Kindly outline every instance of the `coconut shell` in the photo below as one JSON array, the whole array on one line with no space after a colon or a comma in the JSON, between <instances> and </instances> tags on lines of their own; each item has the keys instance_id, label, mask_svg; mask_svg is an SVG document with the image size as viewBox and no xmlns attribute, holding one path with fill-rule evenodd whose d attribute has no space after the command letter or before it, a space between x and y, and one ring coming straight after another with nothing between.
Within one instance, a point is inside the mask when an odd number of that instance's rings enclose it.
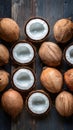
<instances>
[{"instance_id":1,"label":"coconut shell","mask_svg":"<svg viewBox=\"0 0 73 130\"><path fill-rule=\"evenodd\" d=\"M73 65L70 61L70 57L68 61L67 59L66 54L67 49L72 46L73 46L73 43L72 43L70 44L64 49L63 54L63 58L64 60L67 64L68 65L72 67L73 67ZM69 52L69 54L70 54L70 53Z\"/></svg>"},{"instance_id":2,"label":"coconut shell","mask_svg":"<svg viewBox=\"0 0 73 130\"><path fill-rule=\"evenodd\" d=\"M73 113L73 95L70 93L66 91L61 92L56 98L55 103L56 110L60 113L59 114L62 116L66 116L64 117L71 116Z\"/></svg>"},{"instance_id":3,"label":"coconut shell","mask_svg":"<svg viewBox=\"0 0 73 130\"><path fill-rule=\"evenodd\" d=\"M32 44L33 43L23 40L16 42L11 48L11 54L10 55L11 59L15 65L23 66L31 64L33 61L34 63L36 53L36 49L35 48ZM28 44L32 46L30 47L32 47L34 51L34 55L32 60L31 61L27 63L23 63L17 62L14 58L12 52L13 54L13 50L16 45L20 43L24 43L22 44L28 43Z\"/></svg>"},{"instance_id":4,"label":"coconut shell","mask_svg":"<svg viewBox=\"0 0 73 130\"><path fill-rule=\"evenodd\" d=\"M28 39L29 40L34 43L36 44L41 42L45 40L48 36L50 31L50 27L47 21L44 19L40 17L33 17L29 19L24 26L24 31L26 35L26 36ZM29 37L26 31L26 27L28 23L32 20L34 19L40 19L44 21L47 25L48 27L48 31L45 37L39 40L35 40Z\"/></svg>"},{"instance_id":5,"label":"coconut shell","mask_svg":"<svg viewBox=\"0 0 73 130\"><path fill-rule=\"evenodd\" d=\"M34 89L35 89L36 76L35 75L34 71L29 67L23 66L25 67L19 67L15 69L14 70L11 76L11 79L12 87L16 90L20 92L28 93L29 92ZM14 74L20 69L27 69L31 71L34 77L34 82L32 86L30 86L32 87L27 90L24 90L17 88L18 87L14 84L13 79Z\"/></svg>"},{"instance_id":6,"label":"coconut shell","mask_svg":"<svg viewBox=\"0 0 73 130\"><path fill-rule=\"evenodd\" d=\"M64 79L67 86L72 92L73 90L73 69L71 69L67 70L64 74Z\"/></svg>"},{"instance_id":7,"label":"coconut shell","mask_svg":"<svg viewBox=\"0 0 73 130\"><path fill-rule=\"evenodd\" d=\"M60 73L57 69L53 68L50 68L48 67L44 69L41 74L40 79L40 80L42 84L49 92L53 93L57 93L61 91L63 83L63 78L61 72Z\"/></svg>"},{"instance_id":8,"label":"coconut shell","mask_svg":"<svg viewBox=\"0 0 73 130\"><path fill-rule=\"evenodd\" d=\"M9 52L7 48L2 44L0 44L0 66L7 64L9 61Z\"/></svg>"},{"instance_id":9,"label":"coconut shell","mask_svg":"<svg viewBox=\"0 0 73 130\"><path fill-rule=\"evenodd\" d=\"M0 70L0 92L4 90L7 86L9 82L9 73L3 70Z\"/></svg>"},{"instance_id":10,"label":"coconut shell","mask_svg":"<svg viewBox=\"0 0 73 130\"><path fill-rule=\"evenodd\" d=\"M35 117L39 117L47 115L51 108L52 102L50 97L49 94L48 94L43 90L37 90L30 92L27 97L26 100L26 108L29 113L33 116ZM49 103L49 107L45 113L39 114L34 113L30 110L28 106L28 102L29 98L33 93L42 93L48 97Z\"/></svg>"},{"instance_id":11,"label":"coconut shell","mask_svg":"<svg viewBox=\"0 0 73 130\"><path fill-rule=\"evenodd\" d=\"M2 95L1 102L4 109L8 114L12 116L12 118L16 118L14 117L18 116L19 112L20 114L23 108L23 100L21 95L19 95L21 94L16 91L12 89L10 89L7 91Z\"/></svg>"},{"instance_id":12,"label":"coconut shell","mask_svg":"<svg viewBox=\"0 0 73 130\"><path fill-rule=\"evenodd\" d=\"M44 42L41 46L39 50L39 55L40 57L43 62L44 63L48 66L56 67L57 66L61 64L62 56L62 52L58 45L54 43L50 42Z\"/></svg>"},{"instance_id":13,"label":"coconut shell","mask_svg":"<svg viewBox=\"0 0 73 130\"><path fill-rule=\"evenodd\" d=\"M7 42L14 42L18 40L19 38L20 30L18 25L13 19L7 18L2 18L0 21L0 38L6 41Z\"/></svg>"},{"instance_id":14,"label":"coconut shell","mask_svg":"<svg viewBox=\"0 0 73 130\"><path fill-rule=\"evenodd\" d=\"M61 19L59 20L55 23L53 31L54 31L54 36L56 40L57 41L63 43L65 43L71 39L73 35L73 25L72 21L71 21L68 19Z\"/></svg>"}]
</instances>

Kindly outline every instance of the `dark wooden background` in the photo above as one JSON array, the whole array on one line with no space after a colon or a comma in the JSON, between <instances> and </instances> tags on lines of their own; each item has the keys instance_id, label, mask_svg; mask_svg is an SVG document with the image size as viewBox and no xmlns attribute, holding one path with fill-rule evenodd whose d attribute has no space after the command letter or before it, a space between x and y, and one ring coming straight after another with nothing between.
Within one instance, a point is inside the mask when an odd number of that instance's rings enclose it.
<instances>
[{"instance_id":1,"label":"dark wooden background","mask_svg":"<svg viewBox=\"0 0 73 130\"><path fill-rule=\"evenodd\" d=\"M24 27L23 29L24 24L30 17L35 16L41 16L41 17L46 19L49 22L51 30L49 35L48 40L51 41L55 42L53 35L53 26L56 21L61 18L69 18L73 19L73 0L11 0L0 0L0 17L11 17L15 20L16 20L19 25L21 29L21 34L20 39L24 39L25 38L24 31ZM36 119L29 115L30 114L26 112L25 107L23 110L21 114L16 121L13 121L9 115L5 113L1 107L0 108L0 130L37 130L73 130L73 116L66 118L61 117L57 112L54 106L53 106L47 117L39 119ZM37 89L43 88L42 87L39 80L40 74L43 66L37 54L36 59L36 64L35 62L36 70L36 75L37 79L36 83ZM11 72L11 64L9 61L9 64L3 67L3 68L9 72ZM65 64L62 64L61 68L59 68L63 71L66 71L69 67ZM0 41L3 42L10 50L10 46L5 43L6 42ZM55 96L53 95L51 95L51 96L54 101ZM38 51L38 47L36 50ZM11 87L11 85L7 87ZM0 96L2 94L1 92Z\"/></svg>"}]
</instances>

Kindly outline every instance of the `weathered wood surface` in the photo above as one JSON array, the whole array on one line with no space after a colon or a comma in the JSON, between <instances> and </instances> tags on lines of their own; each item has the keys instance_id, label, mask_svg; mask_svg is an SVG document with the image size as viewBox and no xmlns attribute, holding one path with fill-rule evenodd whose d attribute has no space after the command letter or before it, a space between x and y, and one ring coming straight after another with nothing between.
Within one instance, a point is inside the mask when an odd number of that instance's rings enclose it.
<instances>
[{"instance_id":1,"label":"weathered wood surface","mask_svg":"<svg viewBox=\"0 0 73 130\"><path fill-rule=\"evenodd\" d=\"M40 16L44 18L49 22L51 29L50 34L47 40L49 40L55 42L53 35L53 26L55 22L56 21L61 18L66 17L71 17L73 20L73 0L11 0L0 0L0 17L11 17L15 20L16 20L20 27L21 34L20 39L25 39L24 30L24 24L30 17L35 16ZM39 119L36 119L29 115L30 114L26 112L25 107L24 107L23 111L19 117L18 117L17 121L14 122L2 109L1 107L0 110L0 130L36 130L73 130L73 116L72 116L68 118L64 118L59 115L56 110L54 106L53 106L50 112L47 117ZM43 66L38 56L38 53L37 54L36 59L36 64L35 62L36 68L36 75L37 79L36 83L37 89L43 88L42 87L39 80L40 74ZM68 68L65 64L61 66L61 70L64 71L68 69ZM9 73L11 68L10 65L10 64L8 64L5 68ZM53 100L55 96L52 96L51 94L51 96ZM38 47L37 49L37 53L38 52ZM11 4L12 1L12 6Z\"/></svg>"},{"instance_id":2,"label":"weathered wood surface","mask_svg":"<svg viewBox=\"0 0 73 130\"><path fill-rule=\"evenodd\" d=\"M48 38L48 40L53 41L55 41L53 37L53 26L56 21L61 18L66 17L72 17L73 15L72 11L73 11L72 7L73 3L73 1L71 0L39 0L12 0L12 18L15 19L18 23L21 29L21 39L25 39L24 32L24 24L30 17L35 16L40 16L44 18L49 22L51 29L50 34ZM11 130L43 130L72 130L73 128L73 117L67 118L68 119L60 117L58 113L56 112L55 107L53 107L47 117L42 119L36 119L30 116L25 110L25 107L17 122L12 122ZM39 58L37 53L36 60L36 73L37 81L36 83L37 89L43 88L42 87L39 80L40 74L43 66ZM64 66L62 66L63 68L61 69L64 69ZM37 51L38 53L38 48Z\"/></svg>"},{"instance_id":3,"label":"weathered wood surface","mask_svg":"<svg viewBox=\"0 0 73 130\"><path fill-rule=\"evenodd\" d=\"M0 104L0 130L10 130L11 126L11 117L9 115L5 113ZM0 18L7 17L11 17L11 1L9 0L0 0ZM11 66L9 62L8 64L2 67L2 69L3 69L9 72L10 74L11 70ZM4 41L1 41L0 39L0 43L2 43L6 45L9 50L10 50L9 44L8 46ZM9 85L4 91L10 87L10 85ZM1 96L3 92L1 93L0 94L0 98ZM1 70L1 66L0 68Z\"/></svg>"}]
</instances>

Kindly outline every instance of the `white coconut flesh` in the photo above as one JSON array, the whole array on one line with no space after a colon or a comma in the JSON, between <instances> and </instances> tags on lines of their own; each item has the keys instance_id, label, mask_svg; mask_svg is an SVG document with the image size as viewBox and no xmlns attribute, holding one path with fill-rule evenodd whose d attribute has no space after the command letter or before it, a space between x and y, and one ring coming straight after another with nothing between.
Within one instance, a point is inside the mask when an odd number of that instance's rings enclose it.
<instances>
[{"instance_id":1,"label":"white coconut flesh","mask_svg":"<svg viewBox=\"0 0 73 130\"><path fill-rule=\"evenodd\" d=\"M12 52L14 60L20 63L29 63L31 60L32 62L32 60L34 56L34 50L32 46L30 44L26 43L20 43L18 44L14 47Z\"/></svg>"},{"instance_id":2,"label":"white coconut flesh","mask_svg":"<svg viewBox=\"0 0 73 130\"><path fill-rule=\"evenodd\" d=\"M68 48L66 51L66 55L65 53L66 59L69 63L73 64L73 45L69 47Z\"/></svg>"},{"instance_id":3,"label":"white coconut flesh","mask_svg":"<svg viewBox=\"0 0 73 130\"><path fill-rule=\"evenodd\" d=\"M49 101L48 97L44 94L39 92L35 93L34 93L29 97L28 102L28 107L30 110L32 112L36 114L42 114L46 112L48 110L49 106Z\"/></svg>"},{"instance_id":4,"label":"white coconut flesh","mask_svg":"<svg viewBox=\"0 0 73 130\"><path fill-rule=\"evenodd\" d=\"M16 71L13 76L13 82L16 87L21 90L28 90L33 86L35 78L34 80L34 76L32 72L28 69L20 69Z\"/></svg>"},{"instance_id":5,"label":"white coconut flesh","mask_svg":"<svg viewBox=\"0 0 73 130\"><path fill-rule=\"evenodd\" d=\"M36 40L40 40L44 38L45 38L45 37L48 33L49 29L47 24L44 20L40 19L33 19L31 20L30 20L26 26L26 33L31 39Z\"/></svg>"}]
</instances>

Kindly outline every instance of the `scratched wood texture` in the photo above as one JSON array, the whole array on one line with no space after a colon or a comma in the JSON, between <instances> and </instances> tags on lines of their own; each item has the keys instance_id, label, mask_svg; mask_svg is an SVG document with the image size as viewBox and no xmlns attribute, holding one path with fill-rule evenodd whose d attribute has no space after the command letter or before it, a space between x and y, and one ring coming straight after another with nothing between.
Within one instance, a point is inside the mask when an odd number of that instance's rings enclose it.
<instances>
[{"instance_id":1,"label":"scratched wood texture","mask_svg":"<svg viewBox=\"0 0 73 130\"><path fill-rule=\"evenodd\" d=\"M21 36L20 34L20 39L25 39L24 28L24 24L30 17L35 16L40 16L48 21L50 25L50 34L47 40L55 42L55 40L53 36L53 26L55 22L59 19L64 17L68 18L69 16L72 20L73 18L73 0L11 0L0 0L0 17L11 17L19 24L20 28ZM22 112L16 121L13 121L0 107L0 130L37 130L73 130L73 116L72 116L68 118L64 118L59 115L56 110L54 106L54 104L48 115L47 116L47 117L39 119L33 118L33 117L29 115L25 109L25 106ZM36 66L36 76L37 80L36 83L37 89L41 89L42 87L39 80L40 74L42 70L43 65L40 60L38 54L38 47L35 49L37 50L35 66ZM61 69L62 72L65 72L69 67L63 62L62 66L58 69ZM11 69L11 67L10 62L5 68L9 73ZM55 100L55 96L53 95L51 95L52 100ZM7 46L9 49L11 48ZM64 86L63 87L64 89Z\"/></svg>"},{"instance_id":2,"label":"scratched wood texture","mask_svg":"<svg viewBox=\"0 0 73 130\"><path fill-rule=\"evenodd\" d=\"M4 110L2 108L1 105L0 105L0 130L10 130L11 127L11 117L9 115L4 112ZM11 17L11 1L10 0L0 0L0 18L2 18L2 17ZM7 71L10 73L11 72L11 65L10 65L10 62L7 65L3 66L2 68L0 67L0 69L3 69ZM4 44L4 45L6 45L7 47L10 50L10 46L5 42L4 41L0 40L0 43ZM2 93L0 92L0 99L1 99L1 96L3 92L6 91L10 87L10 84L8 85L7 88L3 91ZM1 104L1 103L0 104Z\"/></svg>"}]
</instances>

